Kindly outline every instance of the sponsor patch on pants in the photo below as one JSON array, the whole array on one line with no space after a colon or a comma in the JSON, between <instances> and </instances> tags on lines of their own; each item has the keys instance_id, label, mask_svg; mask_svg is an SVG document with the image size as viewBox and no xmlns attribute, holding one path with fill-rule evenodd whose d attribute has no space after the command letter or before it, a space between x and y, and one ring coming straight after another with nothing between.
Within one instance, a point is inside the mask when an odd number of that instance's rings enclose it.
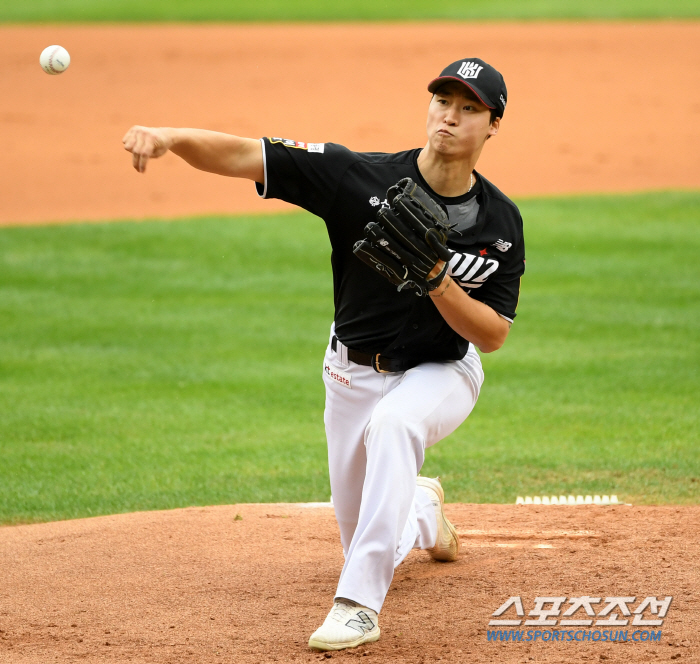
<instances>
[{"instance_id":1,"label":"sponsor patch on pants","mask_svg":"<svg viewBox=\"0 0 700 664\"><path fill-rule=\"evenodd\" d=\"M324 371L331 379L349 389L351 389L351 375L333 366L328 363L324 363Z\"/></svg>"}]
</instances>

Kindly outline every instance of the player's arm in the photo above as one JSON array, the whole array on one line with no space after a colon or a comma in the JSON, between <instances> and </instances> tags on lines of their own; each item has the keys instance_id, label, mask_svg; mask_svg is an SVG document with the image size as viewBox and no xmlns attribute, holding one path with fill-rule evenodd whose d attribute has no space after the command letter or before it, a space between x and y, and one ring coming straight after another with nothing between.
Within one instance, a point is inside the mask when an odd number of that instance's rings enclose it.
<instances>
[{"instance_id":1,"label":"player's arm","mask_svg":"<svg viewBox=\"0 0 700 664\"><path fill-rule=\"evenodd\" d=\"M484 353L489 353L499 349L503 345L510 329L510 323L489 306L470 297L449 275L445 276L439 287L429 293L431 298L438 310L450 327L462 337L471 342ZM434 278L442 269L444 264L441 260L435 267L429 276Z\"/></svg>"},{"instance_id":2,"label":"player's arm","mask_svg":"<svg viewBox=\"0 0 700 664\"><path fill-rule=\"evenodd\" d=\"M126 134L123 139L124 148L132 154L133 165L136 170L143 173L149 160L160 157L170 150L197 169L225 176L249 179L262 183L264 179L264 166L262 148L259 140L208 130L184 128L157 128L134 126Z\"/></svg>"}]
</instances>

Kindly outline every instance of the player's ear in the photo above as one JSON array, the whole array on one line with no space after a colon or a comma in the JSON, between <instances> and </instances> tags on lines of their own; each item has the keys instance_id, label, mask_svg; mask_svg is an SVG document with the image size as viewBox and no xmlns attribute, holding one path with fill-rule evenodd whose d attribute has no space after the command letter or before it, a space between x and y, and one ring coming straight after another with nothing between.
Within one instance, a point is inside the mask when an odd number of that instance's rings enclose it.
<instances>
[{"instance_id":1,"label":"player's ear","mask_svg":"<svg viewBox=\"0 0 700 664\"><path fill-rule=\"evenodd\" d=\"M500 117L496 117L491 123L489 129L489 136L495 136L498 132L500 126L500 122L501 118Z\"/></svg>"}]
</instances>

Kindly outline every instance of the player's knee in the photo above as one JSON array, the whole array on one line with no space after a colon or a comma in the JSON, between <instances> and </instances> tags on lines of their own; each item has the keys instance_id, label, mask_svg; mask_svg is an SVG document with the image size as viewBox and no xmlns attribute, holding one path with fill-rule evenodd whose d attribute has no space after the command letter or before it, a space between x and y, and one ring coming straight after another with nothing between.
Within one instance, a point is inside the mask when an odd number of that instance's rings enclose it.
<instances>
[{"instance_id":1,"label":"player's knee","mask_svg":"<svg viewBox=\"0 0 700 664\"><path fill-rule=\"evenodd\" d=\"M403 416L391 409L384 408L380 405L373 411L368 427L373 430L382 431L401 430L408 426Z\"/></svg>"},{"instance_id":2,"label":"player's knee","mask_svg":"<svg viewBox=\"0 0 700 664\"><path fill-rule=\"evenodd\" d=\"M404 441L405 444L414 444L422 448L423 443L421 433L418 426L407 417L405 413L399 413L393 410L379 407L375 411L372 416L368 425L367 431L366 442L370 442L373 440L384 440L395 439L399 441Z\"/></svg>"}]
</instances>

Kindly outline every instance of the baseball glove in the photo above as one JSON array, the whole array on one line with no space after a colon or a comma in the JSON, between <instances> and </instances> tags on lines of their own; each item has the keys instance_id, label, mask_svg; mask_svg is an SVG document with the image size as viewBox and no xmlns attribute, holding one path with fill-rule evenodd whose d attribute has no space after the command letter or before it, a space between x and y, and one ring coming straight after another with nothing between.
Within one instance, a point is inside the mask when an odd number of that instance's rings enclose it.
<instances>
[{"instance_id":1,"label":"baseball glove","mask_svg":"<svg viewBox=\"0 0 700 664\"><path fill-rule=\"evenodd\" d=\"M386 192L389 207L383 207L378 211L376 222L370 222L365 228L366 237L355 244L353 251L355 255L396 285L400 291L406 288L415 288L418 296L424 296L439 286L447 271L447 265L452 255L445 245L449 228L446 212L410 178L404 178ZM439 260L445 261L445 265L438 275L428 279L429 275Z\"/></svg>"}]
</instances>

